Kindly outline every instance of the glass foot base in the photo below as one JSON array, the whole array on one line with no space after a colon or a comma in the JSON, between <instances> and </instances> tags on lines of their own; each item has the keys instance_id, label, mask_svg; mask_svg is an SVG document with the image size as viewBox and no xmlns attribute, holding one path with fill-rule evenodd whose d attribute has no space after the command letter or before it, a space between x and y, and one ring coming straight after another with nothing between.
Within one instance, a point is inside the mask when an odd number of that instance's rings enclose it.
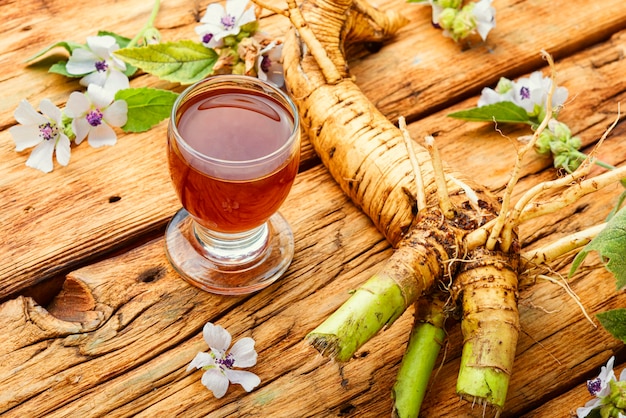
<instances>
[{"instance_id":1,"label":"glass foot base","mask_svg":"<svg viewBox=\"0 0 626 418\"><path fill-rule=\"evenodd\" d=\"M167 226L165 236L166 255L174 268L187 282L208 292L225 295L235 295L252 293L268 286L280 278L290 265L294 254L294 240L292 231L288 223L279 213L275 213L268 221L269 237L267 247L257 259L240 266L231 264L221 265L205 257L202 253L202 249L195 234L193 221L186 210L182 209L176 213Z\"/></svg>"}]
</instances>

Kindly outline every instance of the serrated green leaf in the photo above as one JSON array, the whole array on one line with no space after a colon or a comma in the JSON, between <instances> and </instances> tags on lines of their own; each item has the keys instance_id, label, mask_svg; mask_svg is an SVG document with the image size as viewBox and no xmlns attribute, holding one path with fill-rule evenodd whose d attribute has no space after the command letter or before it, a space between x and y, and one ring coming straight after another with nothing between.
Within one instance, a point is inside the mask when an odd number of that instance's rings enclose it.
<instances>
[{"instance_id":1,"label":"serrated green leaf","mask_svg":"<svg viewBox=\"0 0 626 418\"><path fill-rule=\"evenodd\" d=\"M202 79L211 74L214 65L218 58L218 54L213 50L204 46L200 43L188 40L175 42L163 43L138 47L125 48L115 51L115 55L119 57L127 63L137 67L164 80L184 84L191 84Z\"/></svg>"},{"instance_id":2,"label":"serrated green leaf","mask_svg":"<svg viewBox=\"0 0 626 418\"><path fill-rule=\"evenodd\" d=\"M520 123L533 124L534 122L527 113L525 109L511 102L506 101L455 112L448 114L449 117L471 121L482 122L516 123Z\"/></svg>"},{"instance_id":3,"label":"serrated green leaf","mask_svg":"<svg viewBox=\"0 0 626 418\"><path fill-rule=\"evenodd\" d=\"M574 260L571 267L569 275L572 276L590 251L597 251L606 263L606 268L613 274L616 279L616 285L618 290L626 287L626 209L622 207L607 223L606 227L590 242L581 250Z\"/></svg>"},{"instance_id":4,"label":"serrated green leaf","mask_svg":"<svg viewBox=\"0 0 626 418\"><path fill-rule=\"evenodd\" d=\"M597 314L596 316L604 328L616 338L626 343L626 309L622 308L608 311Z\"/></svg>"},{"instance_id":5,"label":"serrated green leaf","mask_svg":"<svg viewBox=\"0 0 626 418\"><path fill-rule=\"evenodd\" d=\"M121 128L126 132L143 132L148 130L163 120L169 117L173 105L178 95L168 90L149 88L131 88L118 91L115 96L116 100L125 100L128 106L127 123Z\"/></svg>"},{"instance_id":6,"label":"serrated green leaf","mask_svg":"<svg viewBox=\"0 0 626 418\"><path fill-rule=\"evenodd\" d=\"M45 48L29 58L26 59L26 62L31 62L38 59L52 50L59 47L65 49L70 55L74 49L81 48L85 46L76 42L68 41L61 41L53 44Z\"/></svg>"}]
</instances>

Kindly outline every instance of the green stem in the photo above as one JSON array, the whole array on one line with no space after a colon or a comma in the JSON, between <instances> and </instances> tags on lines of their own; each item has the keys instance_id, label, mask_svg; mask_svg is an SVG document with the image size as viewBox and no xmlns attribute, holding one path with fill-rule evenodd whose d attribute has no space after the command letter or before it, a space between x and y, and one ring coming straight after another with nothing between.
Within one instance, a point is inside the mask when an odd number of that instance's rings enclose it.
<instances>
[{"instance_id":1,"label":"green stem","mask_svg":"<svg viewBox=\"0 0 626 418\"><path fill-rule=\"evenodd\" d=\"M354 292L351 297L322 323L307 335L307 339L320 353L333 357L339 361L348 361L359 348L385 326L389 326L411 305L422 295L430 291L434 283L443 276L445 262L452 256L446 250L454 251L461 246L462 235L452 226L447 223L442 224L442 212L434 207L428 211L421 213L417 222L405 236L380 270Z\"/></svg>"},{"instance_id":2,"label":"green stem","mask_svg":"<svg viewBox=\"0 0 626 418\"><path fill-rule=\"evenodd\" d=\"M359 287L347 301L321 324L307 335L307 340L321 352L329 355L339 361L344 362L350 359L356 350L387 324L394 322L404 311L406 307L404 297L398 283L389 276L382 274L375 274L363 286Z\"/></svg>"},{"instance_id":3,"label":"green stem","mask_svg":"<svg viewBox=\"0 0 626 418\"><path fill-rule=\"evenodd\" d=\"M444 302L438 298L431 300L422 297L416 303L415 323L392 392L394 402L392 416L400 418L407 418L418 417L422 402L428 388L428 383L430 378L445 337L444 323L445 317L443 312Z\"/></svg>"},{"instance_id":4,"label":"green stem","mask_svg":"<svg viewBox=\"0 0 626 418\"><path fill-rule=\"evenodd\" d=\"M142 39L146 31L154 28L154 23L158 14L160 6L160 0L155 0L150 17L144 26L139 32L129 43L126 47L133 47L137 45L140 39Z\"/></svg>"}]
</instances>

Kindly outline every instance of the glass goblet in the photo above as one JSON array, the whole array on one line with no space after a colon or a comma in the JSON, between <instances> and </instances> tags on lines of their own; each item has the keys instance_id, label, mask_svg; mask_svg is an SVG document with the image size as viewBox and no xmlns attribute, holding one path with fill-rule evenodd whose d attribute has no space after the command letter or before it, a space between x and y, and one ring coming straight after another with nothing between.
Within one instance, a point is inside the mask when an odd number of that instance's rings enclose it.
<instances>
[{"instance_id":1,"label":"glass goblet","mask_svg":"<svg viewBox=\"0 0 626 418\"><path fill-rule=\"evenodd\" d=\"M221 294L241 294L254 292L271 284L283 274L290 264L294 253L294 239L290 226L278 210L288 195L298 170L300 151L300 132L298 112L291 99L276 86L253 77L233 75L216 75L203 80L187 88L177 99L173 107L168 128L168 160L171 179L183 208L176 213L167 226L165 236L167 258L178 273L190 283L209 292Z\"/></svg>"}]
</instances>

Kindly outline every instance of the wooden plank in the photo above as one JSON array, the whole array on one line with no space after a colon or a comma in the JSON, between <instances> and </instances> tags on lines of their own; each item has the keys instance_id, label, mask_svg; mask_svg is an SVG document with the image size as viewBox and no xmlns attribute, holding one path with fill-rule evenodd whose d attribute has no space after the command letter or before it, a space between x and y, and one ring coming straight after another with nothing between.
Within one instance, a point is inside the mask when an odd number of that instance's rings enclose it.
<instances>
[{"instance_id":1,"label":"wooden plank","mask_svg":"<svg viewBox=\"0 0 626 418\"><path fill-rule=\"evenodd\" d=\"M365 346L351 362L341 366L324 359L303 343L304 335L345 300L349 291L364 281L391 252L369 221L343 197L323 168L314 165L301 173L282 211L295 228L298 254L286 277L271 288L251 296L231 298L209 295L187 285L168 266L160 239L68 274L64 290L45 310L28 298L18 297L0 305L0 321L7 336L0 346L0 409L7 416L144 416L185 414L189 416L386 416L391 408L390 391L411 325L411 311ZM94 255L129 247L133 241L157 233L178 206L164 171L164 124L148 134L124 136L115 147L104 150L76 147L71 165L44 177L23 167L26 154L15 157L7 132L14 104L24 96L35 102L48 95L60 104L77 85L17 67L18 58L59 39L81 39L97 27L114 26L132 32L150 11L124 0L110 7L111 13L80 20L69 30L68 13L79 15L94 4L78 1L75 9L63 9L64 2L49 2L45 11L32 4L18 11L18 3L1 3L0 12L9 17L0 62L12 64L0 77L10 99L0 102L0 136L2 239L0 247L8 256L0 263L0 298L89 261ZM505 416L564 416L588 399L583 385L614 352L623 355L623 345L589 323L566 293L551 283L542 282L521 291L522 332ZM497 191L507 180L515 146L512 139L524 132L517 128L504 128L505 139L488 124L468 124L445 118L447 111L473 106L476 96L460 102L465 93L450 89L452 84L478 79L471 87L474 91L499 75L509 75L544 63L532 62L526 67L511 63L513 53L504 52L488 62L493 71L477 65L454 77L460 65L436 71L451 76L434 84L421 102L407 105L402 98L408 87L404 87L390 105L382 100L399 80L381 76L383 85L373 83L372 65L389 63L387 55L394 42L377 54L355 62L354 71L366 91L391 116L404 106L414 116L446 104L444 85L459 103L410 125L414 138L436 132L446 160ZM626 80L623 74L624 35L623 31L602 44L557 62L560 77L573 95L562 115L589 148L616 116L616 104L624 100ZM236 337L254 336L260 361L252 370L261 376L263 385L250 394L233 387L222 400L215 400L199 383L200 372L184 372L195 352L206 349L199 332L207 319L225 325ZM546 20L529 19L540 2L506 3L516 27L501 18L510 43L518 36L525 49L518 60L527 61L546 33L564 55L615 29L623 4L596 5L553 2L578 23L579 32L567 19L548 22L563 30L546 31ZM534 247L603 219L621 189L611 188L553 216L528 223L521 231L527 245ZM453 326L446 358L425 404L422 416L483 416L480 409L471 410L454 395L454 382L459 361L461 335ZM590 314L626 305L625 294L615 292L613 279L600 269L575 277L570 283ZM415 47L415 39L429 38L421 45L429 57L451 57L451 41L425 34L429 27L403 34L396 52ZM188 2L165 3L159 21L171 35L188 33L193 21ZM531 155L516 197L537 181L555 176L546 159ZM622 122L600 152L602 160L623 165L626 151L620 141L625 129ZM52 29L33 41L28 22L40 23L51 11ZM426 87L431 78L411 71L407 79ZM469 50L459 62L480 62L481 55ZM165 85L144 76L135 82L158 86ZM552 266L557 273L567 274L567 263ZM427 19L426 7L409 12Z\"/></svg>"}]
</instances>

